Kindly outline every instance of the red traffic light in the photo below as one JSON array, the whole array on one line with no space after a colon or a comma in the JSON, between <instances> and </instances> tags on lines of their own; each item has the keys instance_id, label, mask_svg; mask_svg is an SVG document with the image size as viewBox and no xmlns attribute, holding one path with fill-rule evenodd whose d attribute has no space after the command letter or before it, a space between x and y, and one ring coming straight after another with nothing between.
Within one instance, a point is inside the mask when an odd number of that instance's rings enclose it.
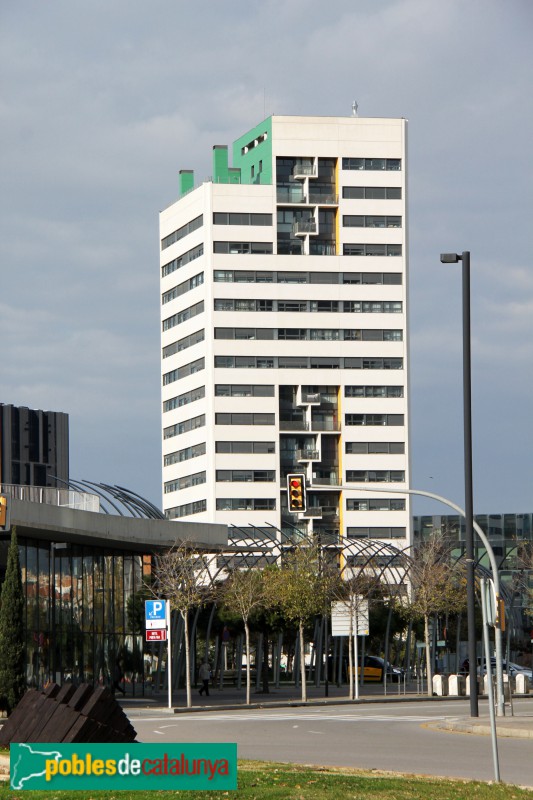
<instances>
[{"instance_id":1,"label":"red traffic light","mask_svg":"<svg viewBox=\"0 0 533 800\"><path fill-rule=\"evenodd\" d=\"M304 513L307 507L306 500L305 474L289 474L287 478L288 504L288 509L290 513Z\"/></svg>"}]
</instances>

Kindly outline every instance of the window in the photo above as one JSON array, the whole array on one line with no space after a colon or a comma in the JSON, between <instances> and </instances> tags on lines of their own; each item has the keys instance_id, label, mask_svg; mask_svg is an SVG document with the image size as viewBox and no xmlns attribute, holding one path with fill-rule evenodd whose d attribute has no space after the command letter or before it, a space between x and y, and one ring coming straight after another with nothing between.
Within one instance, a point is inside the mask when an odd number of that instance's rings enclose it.
<instances>
[{"instance_id":1,"label":"window","mask_svg":"<svg viewBox=\"0 0 533 800\"><path fill-rule=\"evenodd\" d=\"M405 446L404 442L345 442L345 450L346 454L404 454L405 450Z\"/></svg>"},{"instance_id":2,"label":"window","mask_svg":"<svg viewBox=\"0 0 533 800\"><path fill-rule=\"evenodd\" d=\"M404 396L404 386L345 386L345 397L385 397L383 398L393 397L400 398Z\"/></svg>"},{"instance_id":3,"label":"window","mask_svg":"<svg viewBox=\"0 0 533 800\"><path fill-rule=\"evenodd\" d=\"M167 412L186 405L197 400L205 397L205 386L202 386L172 398L163 402L163 413Z\"/></svg>"},{"instance_id":4,"label":"window","mask_svg":"<svg viewBox=\"0 0 533 800\"><path fill-rule=\"evenodd\" d=\"M272 358L249 356L215 356L214 361L215 368L242 368L265 369L274 368L274 359Z\"/></svg>"},{"instance_id":5,"label":"window","mask_svg":"<svg viewBox=\"0 0 533 800\"><path fill-rule=\"evenodd\" d=\"M402 313L403 309L403 305L402 301L343 301L343 311L346 313Z\"/></svg>"},{"instance_id":6,"label":"window","mask_svg":"<svg viewBox=\"0 0 533 800\"><path fill-rule=\"evenodd\" d=\"M275 442L258 441L254 442L250 441L217 441L215 444L215 453L240 454L275 454Z\"/></svg>"},{"instance_id":7,"label":"window","mask_svg":"<svg viewBox=\"0 0 533 800\"><path fill-rule=\"evenodd\" d=\"M201 443L199 444L185 448L181 450L170 453L164 456L164 466L169 466L173 464L182 462L206 454L206 443Z\"/></svg>"},{"instance_id":8,"label":"window","mask_svg":"<svg viewBox=\"0 0 533 800\"><path fill-rule=\"evenodd\" d=\"M272 254L273 250L273 246L271 242L239 242L215 241L213 244L213 249L214 253L225 254Z\"/></svg>"},{"instance_id":9,"label":"window","mask_svg":"<svg viewBox=\"0 0 533 800\"><path fill-rule=\"evenodd\" d=\"M401 539L406 537L406 531L405 527L347 527L347 534L348 538L361 539L365 538L376 539Z\"/></svg>"},{"instance_id":10,"label":"window","mask_svg":"<svg viewBox=\"0 0 533 800\"><path fill-rule=\"evenodd\" d=\"M273 311L273 300L234 299L214 299L214 311Z\"/></svg>"},{"instance_id":11,"label":"window","mask_svg":"<svg viewBox=\"0 0 533 800\"><path fill-rule=\"evenodd\" d=\"M202 329L169 345L165 346L162 351L163 359L192 346L204 340L204 329Z\"/></svg>"},{"instance_id":12,"label":"window","mask_svg":"<svg viewBox=\"0 0 533 800\"><path fill-rule=\"evenodd\" d=\"M219 213L215 212L213 215L213 224L218 225L249 225L268 226L272 225L272 214L264 213Z\"/></svg>"},{"instance_id":13,"label":"window","mask_svg":"<svg viewBox=\"0 0 533 800\"><path fill-rule=\"evenodd\" d=\"M240 397L274 397L274 385L244 385L238 384L234 385L222 384L215 384L215 396Z\"/></svg>"},{"instance_id":14,"label":"window","mask_svg":"<svg viewBox=\"0 0 533 800\"><path fill-rule=\"evenodd\" d=\"M206 472L202 471L170 481L164 483L164 492L165 494L202 484L206 483Z\"/></svg>"},{"instance_id":15,"label":"window","mask_svg":"<svg viewBox=\"0 0 533 800\"><path fill-rule=\"evenodd\" d=\"M161 250L165 249L186 236L203 225L203 214L194 219L162 239L161 242Z\"/></svg>"},{"instance_id":16,"label":"window","mask_svg":"<svg viewBox=\"0 0 533 800\"><path fill-rule=\"evenodd\" d=\"M400 414L363 414L347 413L345 416L345 424L348 426L404 426L404 415Z\"/></svg>"},{"instance_id":17,"label":"window","mask_svg":"<svg viewBox=\"0 0 533 800\"><path fill-rule=\"evenodd\" d=\"M350 186L344 186L342 190L342 195L344 199L377 199L400 200L402 197L402 191L400 187L372 187Z\"/></svg>"},{"instance_id":18,"label":"window","mask_svg":"<svg viewBox=\"0 0 533 800\"><path fill-rule=\"evenodd\" d=\"M165 304L191 290L203 284L204 282L204 273L202 272L183 282L162 294L162 304Z\"/></svg>"},{"instance_id":19,"label":"window","mask_svg":"<svg viewBox=\"0 0 533 800\"><path fill-rule=\"evenodd\" d=\"M205 512L207 506L205 498L204 500L197 501L174 507L166 510L165 515L168 520L170 520Z\"/></svg>"},{"instance_id":20,"label":"window","mask_svg":"<svg viewBox=\"0 0 533 800\"><path fill-rule=\"evenodd\" d=\"M166 439L189 432L205 425L205 415L203 414L166 427L163 432L163 438Z\"/></svg>"},{"instance_id":21,"label":"window","mask_svg":"<svg viewBox=\"0 0 533 800\"><path fill-rule=\"evenodd\" d=\"M216 510L223 510L234 511L275 510L276 508L276 499L260 498L218 498L216 501Z\"/></svg>"},{"instance_id":22,"label":"window","mask_svg":"<svg viewBox=\"0 0 533 800\"><path fill-rule=\"evenodd\" d=\"M348 256L402 256L402 244L362 244L348 243L343 245L343 255Z\"/></svg>"},{"instance_id":23,"label":"window","mask_svg":"<svg viewBox=\"0 0 533 800\"><path fill-rule=\"evenodd\" d=\"M350 227L383 228L401 228L402 226L400 216L374 216L352 215L343 215L343 227Z\"/></svg>"},{"instance_id":24,"label":"window","mask_svg":"<svg viewBox=\"0 0 533 800\"><path fill-rule=\"evenodd\" d=\"M275 482L275 470L216 470L216 482Z\"/></svg>"},{"instance_id":25,"label":"window","mask_svg":"<svg viewBox=\"0 0 533 800\"><path fill-rule=\"evenodd\" d=\"M401 170L401 159L383 158L342 158L342 169L347 170L369 170L373 171L377 170L396 171Z\"/></svg>"},{"instance_id":26,"label":"window","mask_svg":"<svg viewBox=\"0 0 533 800\"><path fill-rule=\"evenodd\" d=\"M163 331L168 330L199 314L204 312L204 302L202 301L187 308L182 311L167 318L163 321L162 326Z\"/></svg>"},{"instance_id":27,"label":"window","mask_svg":"<svg viewBox=\"0 0 533 800\"><path fill-rule=\"evenodd\" d=\"M203 244L201 244L188 251L181 256L164 265L161 269L162 275L163 278L171 274L178 269L203 255L204 249Z\"/></svg>"},{"instance_id":28,"label":"window","mask_svg":"<svg viewBox=\"0 0 533 800\"><path fill-rule=\"evenodd\" d=\"M402 470L346 470L346 478L347 482L361 483L362 482L405 482L405 472Z\"/></svg>"},{"instance_id":29,"label":"window","mask_svg":"<svg viewBox=\"0 0 533 800\"><path fill-rule=\"evenodd\" d=\"M275 425L275 415L273 414L255 412L257 413L215 413L215 424L220 425Z\"/></svg>"},{"instance_id":30,"label":"window","mask_svg":"<svg viewBox=\"0 0 533 800\"><path fill-rule=\"evenodd\" d=\"M346 510L351 511L404 511L406 506L404 499L378 498L370 498L366 499L346 499Z\"/></svg>"},{"instance_id":31,"label":"window","mask_svg":"<svg viewBox=\"0 0 533 800\"><path fill-rule=\"evenodd\" d=\"M344 358L344 364L345 368L360 369L403 369L403 358Z\"/></svg>"},{"instance_id":32,"label":"window","mask_svg":"<svg viewBox=\"0 0 533 800\"><path fill-rule=\"evenodd\" d=\"M191 374L193 374L205 368L205 359L203 358L189 363L177 369L171 371L163 375L163 384L164 386L181 379Z\"/></svg>"}]
</instances>

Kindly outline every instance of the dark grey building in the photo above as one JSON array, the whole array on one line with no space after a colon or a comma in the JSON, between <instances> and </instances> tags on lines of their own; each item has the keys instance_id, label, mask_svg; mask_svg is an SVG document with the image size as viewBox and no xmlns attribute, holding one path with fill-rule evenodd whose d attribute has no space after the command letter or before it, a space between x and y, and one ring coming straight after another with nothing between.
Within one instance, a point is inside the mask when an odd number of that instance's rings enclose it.
<instances>
[{"instance_id":1,"label":"dark grey building","mask_svg":"<svg viewBox=\"0 0 533 800\"><path fill-rule=\"evenodd\" d=\"M8 484L34 486L56 486L69 479L69 430L68 413L36 410L25 407L19 407L9 404L0 404L0 484Z\"/></svg>"}]
</instances>

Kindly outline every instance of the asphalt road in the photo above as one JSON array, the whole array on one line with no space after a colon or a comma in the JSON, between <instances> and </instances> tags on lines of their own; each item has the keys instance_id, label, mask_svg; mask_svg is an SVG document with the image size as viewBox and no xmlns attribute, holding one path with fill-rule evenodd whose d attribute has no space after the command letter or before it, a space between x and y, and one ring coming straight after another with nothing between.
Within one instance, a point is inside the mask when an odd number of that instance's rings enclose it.
<instances>
[{"instance_id":1,"label":"asphalt road","mask_svg":"<svg viewBox=\"0 0 533 800\"><path fill-rule=\"evenodd\" d=\"M204 742L237 741L239 758L248 759L385 770L405 773L452 777L490 781L494 775L490 737L437 731L425 728L423 724L439 718L469 716L468 700L464 702L427 702L336 706L220 711L173 715L167 712L157 712L128 710L128 714L137 731L139 740L145 742ZM533 787L533 756L532 739L500 739L498 743L501 777L504 782ZM486 713L481 703L479 712Z\"/></svg>"}]
</instances>

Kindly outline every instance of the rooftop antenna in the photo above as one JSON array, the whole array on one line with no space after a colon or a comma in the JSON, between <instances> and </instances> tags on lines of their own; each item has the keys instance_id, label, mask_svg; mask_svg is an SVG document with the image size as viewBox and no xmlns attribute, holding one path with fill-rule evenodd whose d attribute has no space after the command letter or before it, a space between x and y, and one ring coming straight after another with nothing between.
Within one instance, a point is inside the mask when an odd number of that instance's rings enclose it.
<instances>
[{"instance_id":1,"label":"rooftop antenna","mask_svg":"<svg viewBox=\"0 0 533 800\"><path fill-rule=\"evenodd\" d=\"M352 115L353 117L357 117L358 115L358 105L357 101L354 100L352 104Z\"/></svg>"}]
</instances>

